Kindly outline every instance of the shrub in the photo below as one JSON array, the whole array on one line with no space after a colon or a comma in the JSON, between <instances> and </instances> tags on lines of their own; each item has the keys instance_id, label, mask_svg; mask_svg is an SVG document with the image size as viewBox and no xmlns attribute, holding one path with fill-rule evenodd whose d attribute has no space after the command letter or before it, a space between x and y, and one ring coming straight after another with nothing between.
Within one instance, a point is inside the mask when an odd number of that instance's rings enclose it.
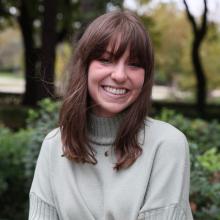
<instances>
[{"instance_id":1,"label":"shrub","mask_svg":"<svg viewBox=\"0 0 220 220\"><path fill-rule=\"evenodd\" d=\"M29 146L27 150L26 157L26 175L28 176L29 180L29 185L32 180L37 158L39 153L42 142L46 135L53 129L57 127L58 127L58 119L59 103L57 102L52 101L48 98L43 100L38 103L39 108L35 110L34 109L30 109L29 114L28 121L27 119L28 128L33 130L32 137L31 137Z\"/></svg>"},{"instance_id":2,"label":"shrub","mask_svg":"<svg viewBox=\"0 0 220 220\"><path fill-rule=\"evenodd\" d=\"M0 204L1 208L0 215L0 219L8 219L10 220L15 218L19 220L25 219L24 217L27 210L28 189L26 185L27 179L25 175L25 160L24 160L28 146L28 142L30 139L32 132L29 130L21 130L15 133L11 132L8 128L0 127Z\"/></svg>"},{"instance_id":3,"label":"shrub","mask_svg":"<svg viewBox=\"0 0 220 220\"><path fill-rule=\"evenodd\" d=\"M0 215L0 219L9 220L15 219L20 220L27 219L28 207L28 196L32 180L36 162L42 142L46 134L55 127L57 126L58 116L58 108L59 104L53 102L48 99L45 99L39 103L39 107L37 110L29 109L29 116L27 122L29 127L25 130L20 130L17 132L13 132L6 128L0 126L0 204L1 208Z\"/></svg>"},{"instance_id":4,"label":"shrub","mask_svg":"<svg viewBox=\"0 0 220 220\"><path fill-rule=\"evenodd\" d=\"M201 119L189 119L180 114L178 114L171 110L165 109L156 117L161 120L166 121L173 125L182 131L187 137L189 144L190 150L191 172L191 182L190 199L193 212L195 219L202 220L220 220L220 152L220 143L219 139L220 129L220 124L216 120L209 122L205 121Z\"/></svg>"},{"instance_id":5,"label":"shrub","mask_svg":"<svg viewBox=\"0 0 220 220\"><path fill-rule=\"evenodd\" d=\"M4 128L0 128L0 198L1 212L0 219L11 220L15 215L17 220L27 219L27 213L23 210L27 210L28 194L41 144L46 134L54 128L58 126L58 117L59 103L53 102L49 99L45 99L39 103L39 109L29 111L28 126L27 130L21 130L13 134L9 129ZM190 199L194 217L195 220L220 220L220 143L219 139L220 129L220 124L216 121L209 122L199 119L189 119L180 114L170 110L164 109L156 118L170 123L185 133L189 142L191 166L191 184Z\"/></svg>"}]
</instances>

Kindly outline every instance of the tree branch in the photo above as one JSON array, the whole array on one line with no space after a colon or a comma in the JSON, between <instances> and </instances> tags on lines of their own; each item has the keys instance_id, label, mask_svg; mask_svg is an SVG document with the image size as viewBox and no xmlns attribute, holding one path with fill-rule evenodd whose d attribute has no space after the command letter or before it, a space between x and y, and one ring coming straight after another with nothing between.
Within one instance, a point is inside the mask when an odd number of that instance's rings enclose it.
<instances>
[{"instance_id":1,"label":"tree branch","mask_svg":"<svg viewBox=\"0 0 220 220\"><path fill-rule=\"evenodd\" d=\"M201 36L204 37L207 31L207 12L208 14L207 0L204 0L204 12L203 13L201 26L200 33Z\"/></svg>"},{"instance_id":2,"label":"tree branch","mask_svg":"<svg viewBox=\"0 0 220 220\"><path fill-rule=\"evenodd\" d=\"M197 26L195 20L195 19L191 13L190 11L187 3L186 0L183 0L184 6L185 4L186 11L188 18L190 21L192 25L193 31L197 34L198 31Z\"/></svg>"}]
</instances>

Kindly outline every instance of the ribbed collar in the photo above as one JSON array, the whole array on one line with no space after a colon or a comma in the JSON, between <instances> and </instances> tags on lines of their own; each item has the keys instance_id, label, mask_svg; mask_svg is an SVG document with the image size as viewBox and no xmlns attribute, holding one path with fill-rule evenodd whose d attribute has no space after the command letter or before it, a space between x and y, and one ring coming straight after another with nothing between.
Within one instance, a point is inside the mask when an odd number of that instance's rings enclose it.
<instances>
[{"instance_id":1,"label":"ribbed collar","mask_svg":"<svg viewBox=\"0 0 220 220\"><path fill-rule=\"evenodd\" d=\"M111 145L114 143L118 129L123 118L124 114L119 114L113 117L100 117L90 113L88 119L88 129L89 137L90 141L96 144L101 145Z\"/></svg>"}]
</instances>

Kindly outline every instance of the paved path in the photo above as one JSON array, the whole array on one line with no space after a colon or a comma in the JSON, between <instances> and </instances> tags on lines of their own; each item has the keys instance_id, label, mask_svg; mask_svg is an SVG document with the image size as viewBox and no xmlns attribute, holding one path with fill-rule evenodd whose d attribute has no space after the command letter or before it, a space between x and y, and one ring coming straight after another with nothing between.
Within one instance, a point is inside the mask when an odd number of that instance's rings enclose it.
<instances>
[{"instance_id":1,"label":"paved path","mask_svg":"<svg viewBox=\"0 0 220 220\"><path fill-rule=\"evenodd\" d=\"M0 76L0 92L5 93L15 93L20 94L24 92L24 89L25 83L23 79L15 79L13 78ZM170 92L168 87L162 86L155 86L153 89L153 98L158 100L159 99L164 99L170 96Z\"/></svg>"},{"instance_id":2,"label":"paved path","mask_svg":"<svg viewBox=\"0 0 220 220\"><path fill-rule=\"evenodd\" d=\"M24 92L24 90L25 84L24 79L19 79L21 78L17 79L3 76L0 76L0 92L11 93L16 93L20 94Z\"/></svg>"},{"instance_id":3,"label":"paved path","mask_svg":"<svg viewBox=\"0 0 220 220\"><path fill-rule=\"evenodd\" d=\"M24 79L20 78L16 79L8 77L2 76L0 76L0 93L15 93L20 94L24 92L24 90L25 84ZM190 95L188 92L184 92L174 91L169 87L163 86L159 86L157 85L153 87L153 89L152 96L154 100L159 100L168 99L171 97L182 98L186 97ZM220 90L214 90L213 92L212 90L211 96L215 98L220 97Z\"/></svg>"}]
</instances>

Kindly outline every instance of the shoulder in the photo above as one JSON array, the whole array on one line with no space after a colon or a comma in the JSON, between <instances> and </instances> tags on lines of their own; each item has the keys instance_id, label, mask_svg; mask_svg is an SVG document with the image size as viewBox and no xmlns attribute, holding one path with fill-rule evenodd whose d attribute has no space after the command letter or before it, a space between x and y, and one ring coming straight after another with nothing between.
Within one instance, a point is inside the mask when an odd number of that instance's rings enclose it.
<instances>
[{"instance_id":1,"label":"shoulder","mask_svg":"<svg viewBox=\"0 0 220 220\"><path fill-rule=\"evenodd\" d=\"M59 139L60 137L60 128L56 128L52 130L46 135L46 138L45 136L44 141L54 141Z\"/></svg>"},{"instance_id":2,"label":"shoulder","mask_svg":"<svg viewBox=\"0 0 220 220\"><path fill-rule=\"evenodd\" d=\"M188 143L186 137L180 130L168 123L158 120L156 120L152 118L147 118L145 122L144 136L145 142L148 147L148 148L153 147L155 151L166 151L169 155L169 153L177 155L183 155L188 154Z\"/></svg>"},{"instance_id":3,"label":"shoulder","mask_svg":"<svg viewBox=\"0 0 220 220\"><path fill-rule=\"evenodd\" d=\"M56 128L52 130L45 136L45 137L43 141L41 149L41 153L48 154L49 152L49 154L54 152L59 153L57 152L62 153L61 151L62 147L60 146L62 146L61 137L60 128Z\"/></svg>"},{"instance_id":4,"label":"shoulder","mask_svg":"<svg viewBox=\"0 0 220 220\"><path fill-rule=\"evenodd\" d=\"M181 138L185 139L185 135L177 128L170 124L166 122L158 120L151 118L147 118L145 121L145 127L146 131L151 133L152 135L156 135L158 138L158 133L161 138L170 138L174 139L175 137L177 138Z\"/></svg>"},{"instance_id":5,"label":"shoulder","mask_svg":"<svg viewBox=\"0 0 220 220\"><path fill-rule=\"evenodd\" d=\"M147 138L154 138L158 140L158 141L171 140L175 142L176 141L181 141L185 142L186 140L186 136L179 129L168 123L163 121L158 120L151 118L147 118L145 122L145 135L149 137Z\"/></svg>"}]
</instances>

